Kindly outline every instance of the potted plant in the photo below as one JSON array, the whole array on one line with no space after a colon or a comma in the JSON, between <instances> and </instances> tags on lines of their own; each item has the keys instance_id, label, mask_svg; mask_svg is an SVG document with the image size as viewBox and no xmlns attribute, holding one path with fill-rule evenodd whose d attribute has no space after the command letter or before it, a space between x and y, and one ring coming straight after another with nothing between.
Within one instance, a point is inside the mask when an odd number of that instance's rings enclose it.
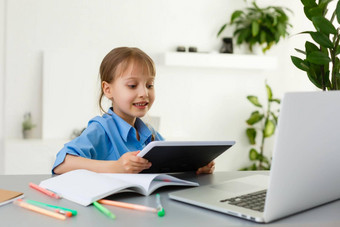
<instances>
[{"instance_id":1,"label":"potted plant","mask_svg":"<svg viewBox=\"0 0 340 227\"><path fill-rule=\"evenodd\" d=\"M24 121L22 122L22 126L23 138L25 139L30 138L32 137L31 133L32 135L32 129L37 126L34 123L33 125L31 114L30 112L24 114Z\"/></svg>"},{"instance_id":2,"label":"potted plant","mask_svg":"<svg viewBox=\"0 0 340 227\"><path fill-rule=\"evenodd\" d=\"M290 56L293 63L297 68L306 72L309 79L315 86L323 90L340 90L340 63L338 55L340 53L339 38L340 27L338 26L337 28L333 25L336 17L337 22L340 23L340 1L338 1L335 9L330 16L329 20L326 15L328 11L327 7L332 0L319 0L318 3L314 0L301 0L304 7L304 12L307 18L311 21L316 30L317 31L304 31L299 34L306 34L310 35L314 42L305 41L305 50L295 49L297 52L301 53L305 56L301 58L294 56Z\"/></svg>"},{"instance_id":3,"label":"potted plant","mask_svg":"<svg viewBox=\"0 0 340 227\"><path fill-rule=\"evenodd\" d=\"M231 17L230 22L223 24L216 36L220 36L227 26L235 25L235 30L233 34L234 38L236 38L236 44L239 45L244 43L248 45L251 52L253 52L253 46L258 45L262 47L263 54L273 46L273 45L278 43L281 38L285 38L288 34L288 28L293 26L289 22L289 18L286 12L288 11L293 12L289 9L284 7L274 6L269 6L264 8L260 8L253 0L250 6L243 10L237 10L232 13Z\"/></svg>"},{"instance_id":4,"label":"potted plant","mask_svg":"<svg viewBox=\"0 0 340 227\"><path fill-rule=\"evenodd\" d=\"M278 120L278 115L279 109L277 108L273 109L272 103L273 104L275 103L280 104L280 99L273 98L272 89L266 82L267 104L266 108L260 103L257 96L251 95L247 96L247 99L256 107L255 111L251 113L250 117L248 118L246 122L248 126L246 130L246 134L249 142L253 147L249 151L249 158L252 163L250 166L242 168L241 170L269 170L271 165L270 160L264 154L264 150L265 140L273 135L275 131ZM261 135L259 148L257 145L257 137L258 133Z\"/></svg>"}]
</instances>

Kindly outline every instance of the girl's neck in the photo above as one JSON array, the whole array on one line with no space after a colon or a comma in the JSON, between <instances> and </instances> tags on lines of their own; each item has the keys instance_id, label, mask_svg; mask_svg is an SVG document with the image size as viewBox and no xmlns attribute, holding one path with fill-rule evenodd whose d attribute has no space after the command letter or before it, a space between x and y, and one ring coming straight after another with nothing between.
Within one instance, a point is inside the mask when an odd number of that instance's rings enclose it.
<instances>
[{"instance_id":1,"label":"girl's neck","mask_svg":"<svg viewBox=\"0 0 340 227\"><path fill-rule=\"evenodd\" d=\"M135 127L136 117L122 116L122 114L118 113L113 109L113 112L118 116L124 120L126 122L133 127Z\"/></svg>"}]
</instances>

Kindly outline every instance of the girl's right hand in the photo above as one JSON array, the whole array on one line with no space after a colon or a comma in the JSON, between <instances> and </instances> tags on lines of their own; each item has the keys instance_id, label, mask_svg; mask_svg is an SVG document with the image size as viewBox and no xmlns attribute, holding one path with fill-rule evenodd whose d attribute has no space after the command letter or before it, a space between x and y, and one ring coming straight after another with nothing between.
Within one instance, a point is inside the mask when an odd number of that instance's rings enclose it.
<instances>
[{"instance_id":1,"label":"girl's right hand","mask_svg":"<svg viewBox=\"0 0 340 227\"><path fill-rule=\"evenodd\" d=\"M141 157L140 157L136 155L140 152L139 151L136 151L132 152L128 152L121 156L117 161L118 164L120 168L121 172L126 173L138 173L145 169L147 169L151 167L151 162Z\"/></svg>"}]
</instances>

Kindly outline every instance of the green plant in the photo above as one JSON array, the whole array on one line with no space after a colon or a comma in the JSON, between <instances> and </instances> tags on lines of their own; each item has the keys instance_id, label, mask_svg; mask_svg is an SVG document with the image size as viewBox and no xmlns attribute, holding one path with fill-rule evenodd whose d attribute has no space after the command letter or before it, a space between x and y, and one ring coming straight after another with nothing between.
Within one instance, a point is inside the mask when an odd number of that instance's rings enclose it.
<instances>
[{"instance_id":1,"label":"green plant","mask_svg":"<svg viewBox=\"0 0 340 227\"><path fill-rule=\"evenodd\" d=\"M340 23L340 1L338 1L335 9L329 20L326 16L328 11L327 7L332 0L318 0L318 4L315 0L301 0L304 7L304 12L306 16L313 24L316 30L317 31L304 31L299 34L309 34L315 43L307 41L305 43L305 51L298 49L294 49L298 52L304 54L304 60L295 56L290 56L293 63L297 68L306 72L309 79L315 86L323 90L340 90L340 64L338 54L340 53L339 38L340 26L336 28L333 24L336 17L338 23Z\"/></svg>"},{"instance_id":2,"label":"green plant","mask_svg":"<svg viewBox=\"0 0 340 227\"><path fill-rule=\"evenodd\" d=\"M24 115L24 120L22 124L22 128L24 132L25 131L33 129L33 128L37 126L34 123L33 125L31 114L30 112L26 113Z\"/></svg>"},{"instance_id":3,"label":"green plant","mask_svg":"<svg viewBox=\"0 0 340 227\"><path fill-rule=\"evenodd\" d=\"M253 146L249 152L249 158L252 163L250 166L240 169L243 170L269 170L271 165L270 160L264 155L264 151L265 139L270 137L274 134L275 130L278 120L278 115L279 109L277 108L273 109L272 103L280 104L280 99L273 98L272 90L270 86L266 83L265 84L267 96L267 108L264 107L259 101L257 96L250 95L246 98L258 109L251 113L250 117L246 121L248 127L246 130L246 134L250 144ZM259 148L256 147L257 137L258 131L261 135Z\"/></svg>"},{"instance_id":4,"label":"green plant","mask_svg":"<svg viewBox=\"0 0 340 227\"><path fill-rule=\"evenodd\" d=\"M281 36L283 38L290 34L288 32L288 27L293 27L289 22L289 18L286 12L287 11L293 12L289 9L284 7L273 6L269 6L265 8L259 8L255 1L252 1L251 7L248 7L244 10L237 10L232 13L231 18L229 23L225 23L220 29L217 36L220 36L227 26L235 25L235 30L233 35L236 39L237 37L236 44L241 45L239 44L245 43L249 45L249 49L252 53L254 44L258 44L261 46L264 53L272 47L272 45L277 44L280 40Z\"/></svg>"}]
</instances>

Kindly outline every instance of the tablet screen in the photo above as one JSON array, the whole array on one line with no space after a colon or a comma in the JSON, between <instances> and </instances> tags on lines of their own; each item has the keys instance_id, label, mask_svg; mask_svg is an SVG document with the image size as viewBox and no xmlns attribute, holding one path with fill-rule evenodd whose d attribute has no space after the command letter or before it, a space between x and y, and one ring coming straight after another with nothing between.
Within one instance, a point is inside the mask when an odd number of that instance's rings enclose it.
<instances>
[{"instance_id":1,"label":"tablet screen","mask_svg":"<svg viewBox=\"0 0 340 227\"><path fill-rule=\"evenodd\" d=\"M142 173L166 173L177 172L196 171L197 169L206 165L231 147L236 143L232 141L172 141L153 141L146 146L138 155L150 161L152 165L149 169L143 170Z\"/></svg>"}]
</instances>

